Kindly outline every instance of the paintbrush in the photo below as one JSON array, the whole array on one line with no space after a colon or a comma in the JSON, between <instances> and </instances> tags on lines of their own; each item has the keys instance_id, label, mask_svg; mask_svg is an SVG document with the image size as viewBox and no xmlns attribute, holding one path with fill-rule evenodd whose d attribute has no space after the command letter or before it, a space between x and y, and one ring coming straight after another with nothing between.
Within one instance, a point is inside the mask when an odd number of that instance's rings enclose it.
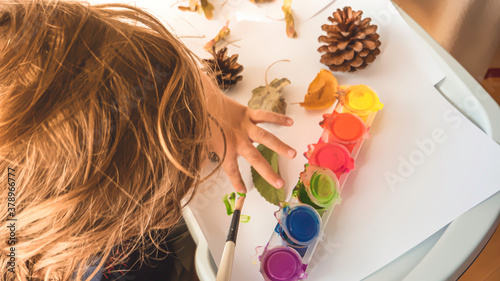
<instances>
[{"instance_id":1,"label":"paintbrush","mask_svg":"<svg viewBox=\"0 0 500 281\"><path fill-rule=\"evenodd\" d=\"M241 212L246 195L242 194L238 198L234 212L232 218L229 231L227 236L225 245L220 264L218 270L217 274L216 281L229 281L231 277L233 263L234 257L235 246L237 235L240 217Z\"/></svg>"}]
</instances>

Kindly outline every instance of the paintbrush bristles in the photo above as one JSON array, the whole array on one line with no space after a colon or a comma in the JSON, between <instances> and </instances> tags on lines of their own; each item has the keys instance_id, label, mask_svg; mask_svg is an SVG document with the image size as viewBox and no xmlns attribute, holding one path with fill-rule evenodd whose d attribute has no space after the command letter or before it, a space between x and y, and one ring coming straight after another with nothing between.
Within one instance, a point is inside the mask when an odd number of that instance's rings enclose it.
<instances>
[{"instance_id":1,"label":"paintbrush bristles","mask_svg":"<svg viewBox=\"0 0 500 281\"><path fill-rule=\"evenodd\" d=\"M236 204L235 210L240 210L241 212L243 205L244 201L246 196L239 196L239 197Z\"/></svg>"}]
</instances>

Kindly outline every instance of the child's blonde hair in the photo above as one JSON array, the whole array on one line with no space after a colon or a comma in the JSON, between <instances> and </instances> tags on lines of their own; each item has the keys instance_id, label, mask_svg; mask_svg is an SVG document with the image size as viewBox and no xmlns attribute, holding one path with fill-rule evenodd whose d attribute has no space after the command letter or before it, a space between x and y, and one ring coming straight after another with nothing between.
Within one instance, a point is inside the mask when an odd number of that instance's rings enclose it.
<instances>
[{"instance_id":1,"label":"child's blonde hair","mask_svg":"<svg viewBox=\"0 0 500 281\"><path fill-rule=\"evenodd\" d=\"M128 239L131 246L125 255L138 248L151 230L171 228L181 217L182 200L190 199L200 180L200 170L207 148L208 116L197 59L154 16L134 7L117 4L91 6L80 2L45 0L20 1L2 0L0 8L0 170L3 174L0 200L3 206L0 217L5 226L11 217L7 211L8 191L6 187L9 167L15 182L15 274L7 271L10 231L2 225L0 257L3 280L27 280L35 273L43 272L44 280L80 280L93 258L100 257L103 266L113 247Z\"/></svg>"}]
</instances>

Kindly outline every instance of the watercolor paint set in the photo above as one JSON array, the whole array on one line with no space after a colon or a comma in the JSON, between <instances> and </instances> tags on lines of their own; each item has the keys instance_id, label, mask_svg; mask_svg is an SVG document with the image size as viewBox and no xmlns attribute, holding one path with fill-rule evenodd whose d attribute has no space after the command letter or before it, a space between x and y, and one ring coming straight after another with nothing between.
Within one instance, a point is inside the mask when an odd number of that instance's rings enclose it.
<instances>
[{"instance_id":1,"label":"watercolor paint set","mask_svg":"<svg viewBox=\"0 0 500 281\"><path fill-rule=\"evenodd\" d=\"M323 120L318 124L324 129L318 143L308 145L308 151L303 154L308 161L293 192L290 200L280 204L280 209L274 213L278 222L266 246L257 247L257 254L254 258L254 262L259 266L262 275L266 281L286 281L305 280L308 275L308 266L319 242L325 238L324 229L330 217L335 206L341 202L341 193L349 172L355 168L355 160L365 139L369 137L369 129L377 113L383 106L378 96L370 87L363 85L339 86L339 99L332 113L323 115Z\"/></svg>"}]
</instances>

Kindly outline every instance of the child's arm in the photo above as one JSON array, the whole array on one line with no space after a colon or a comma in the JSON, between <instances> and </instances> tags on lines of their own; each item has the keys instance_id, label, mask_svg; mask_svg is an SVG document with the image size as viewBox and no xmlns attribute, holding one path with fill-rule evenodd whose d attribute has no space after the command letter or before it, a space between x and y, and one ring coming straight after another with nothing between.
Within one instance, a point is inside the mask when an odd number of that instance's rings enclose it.
<instances>
[{"instance_id":1,"label":"child's arm","mask_svg":"<svg viewBox=\"0 0 500 281\"><path fill-rule=\"evenodd\" d=\"M271 133L257 126L258 123L274 123L279 125L290 126L293 124L293 120L283 115L272 112L251 109L227 97L216 87L212 84L207 76L202 74L205 93L207 97L208 109L211 115L214 116L223 128L227 143L227 150L225 159L222 165L236 191L246 193L246 188L242 179L237 160L238 155L243 156L269 183L278 188L284 187L285 181L273 170L269 164L252 144L254 142L260 143L275 151L279 154L292 159L296 156L296 151L288 145L283 142ZM224 150L222 136L221 134L213 133L214 138L212 144L214 151L221 157ZM211 128L212 132L218 132L217 126L212 123Z\"/></svg>"}]
</instances>

